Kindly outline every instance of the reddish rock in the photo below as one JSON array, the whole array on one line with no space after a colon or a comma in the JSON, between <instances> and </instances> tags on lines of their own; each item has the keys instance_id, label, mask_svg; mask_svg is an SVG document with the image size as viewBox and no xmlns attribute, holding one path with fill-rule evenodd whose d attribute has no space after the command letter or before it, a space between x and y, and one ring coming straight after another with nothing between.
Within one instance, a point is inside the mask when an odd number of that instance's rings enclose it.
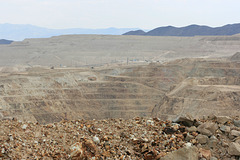
<instances>
[{"instance_id":1,"label":"reddish rock","mask_svg":"<svg viewBox=\"0 0 240 160\"><path fill-rule=\"evenodd\" d=\"M210 159L212 155L210 150L208 150L200 148L199 151L200 152L200 156L208 160L210 160Z\"/></svg>"}]
</instances>

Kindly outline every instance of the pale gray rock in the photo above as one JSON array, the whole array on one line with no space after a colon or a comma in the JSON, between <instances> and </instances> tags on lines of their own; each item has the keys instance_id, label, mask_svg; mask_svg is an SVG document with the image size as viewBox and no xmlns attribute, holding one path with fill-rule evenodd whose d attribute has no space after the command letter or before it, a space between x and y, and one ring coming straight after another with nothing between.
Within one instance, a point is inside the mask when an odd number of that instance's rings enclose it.
<instances>
[{"instance_id":1,"label":"pale gray rock","mask_svg":"<svg viewBox=\"0 0 240 160\"><path fill-rule=\"evenodd\" d=\"M185 140L189 142L191 139L194 139L194 136L193 136L188 133L185 139Z\"/></svg>"},{"instance_id":2,"label":"pale gray rock","mask_svg":"<svg viewBox=\"0 0 240 160\"><path fill-rule=\"evenodd\" d=\"M196 138L200 144L206 144L208 141L208 136L200 134L196 137Z\"/></svg>"},{"instance_id":3,"label":"pale gray rock","mask_svg":"<svg viewBox=\"0 0 240 160\"><path fill-rule=\"evenodd\" d=\"M26 130L24 129L26 129L28 125L26 124L25 123L22 127L22 129Z\"/></svg>"},{"instance_id":4,"label":"pale gray rock","mask_svg":"<svg viewBox=\"0 0 240 160\"><path fill-rule=\"evenodd\" d=\"M240 135L240 131L234 130L233 129L230 133L230 135L237 137L239 137Z\"/></svg>"},{"instance_id":5,"label":"pale gray rock","mask_svg":"<svg viewBox=\"0 0 240 160\"><path fill-rule=\"evenodd\" d=\"M190 126L192 127L188 127L187 130L187 131L192 132L196 132L197 130L198 129L194 126Z\"/></svg>"},{"instance_id":6,"label":"pale gray rock","mask_svg":"<svg viewBox=\"0 0 240 160\"><path fill-rule=\"evenodd\" d=\"M240 144L233 142L231 143L230 144L228 149L228 153L231 155L238 156L240 156Z\"/></svg>"},{"instance_id":7,"label":"pale gray rock","mask_svg":"<svg viewBox=\"0 0 240 160\"><path fill-rule=\"evenodd\" d=\"M240 120L235 120L233 121L235 126L240 127Z\"/></svg>"},{"instance_id":8,"label":"pale gray rock","mask_svg":"<svg viewBox=\"0 0 240 160\"><path fill-rule=\"evenodd\" d=\"M240 137L236 139L235 142L236 143L240 144Z\"/></svg>"},{"instance_id":9,"label":"pale gray rock","mask_svg":"<svg viewBox=\"0 0 240 160\"><path fill-rule=\"evenodd\" d=\"M220 128L221 131L228 133L232 130L231 129L229 126L221 125Z\"/></svg>"},{"instance_id":10,"label":"pale gray rock","mask_svg":"<svg viewBox=\"0 0 240 160\"><path fill-rule=\"evenodd\" d=\"M230 117L226 116L217 116L216 119L217 122L221 124L225 124L227 122L232 120Z\"/></svg>"},{"instance_id":11,"label":"pale gray rock","mask_svg":"<svg viewBox=\"0 0 240 160\"><path fill-rule=\"evenodd\" d=\"M215 157L211 157L210 160L219 160Z\"/></svg>"},{"instance_id":12,"label":"pale gray rock","mask_svg":"<svg viewBox=\"0 0 240 160\"><path fill-rule=\"evenodd\" d=\"M100 139L96 136L95 137L94 135L93 140L96 144L99 144L100 143Z\"/></svg>"},{"instance_id":13,"label":"pale gray rock","mask_svg":"<svg viewBox=\"0 0 240 160\"><path fill-rule=\"evenodd\" d=\"M216 115L212 114L208 116L208 120L212 120L216 119Z\"/></svg>"},{"instance_id":14,"label":"pale gray rock","mask_svg":"<svg viewBox=\"0 0 240 160\"><path fill-rule=\"evenodd\" d=\"M216 131L218 129L218 125L216 123L210 122L206 122L204 123L199 126L198 126L197 130L202 134L209 136L213 135Z\"/></svg>"},{"instance_id":15,"label":"pale gray rock","mask_svg":"<svg viewBox=\"0 0 240 160\"><path fill-rule=\"evenodd\" d=\"M214 135L210 137L208 141L208 146L212 148L215 148L217 146L218 142L219 142L217 138L216 138Z\"/></svg>"},{"instance_id":16,"label":"pale gray rock","mask_svg":"<svg viewBox=\"0 0 240 160\"><path fill-rule=\"evenodd\" d=\"M228 147L229 146L227 142L222 141L221 144L223 147Z\"/></svg>"},{"instance_id":17,"label":"pale gray rock","mask_svg":"<svg viewBox=\"0 0 240 160\"><path fill-rule=\"evenodd\" d=\"M175 123L180 123L180 121L183 125L188 126L188 127L193 126L194 121L193 117L189 116L191 115L186 115L184 116L179 116L175 119L172 121Z\"/></svg>"},{"instance_id":18,"label":"pale gray rock","mask_svg":"<svg viewBox=\"0 0 240 160\"><path fill-rule=\"evenodd\" d=\"M167 154L167 155L160 159L163 160L198 160L198 151L197 147L193 146L195 147L185 147L180 149Z\"/></svg>"}]
</instances>

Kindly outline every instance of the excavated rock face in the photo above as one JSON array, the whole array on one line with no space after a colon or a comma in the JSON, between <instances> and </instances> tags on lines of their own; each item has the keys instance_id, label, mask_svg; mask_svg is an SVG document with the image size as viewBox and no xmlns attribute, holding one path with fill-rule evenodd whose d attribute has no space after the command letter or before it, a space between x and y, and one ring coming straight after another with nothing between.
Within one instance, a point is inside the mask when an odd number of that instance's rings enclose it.
<instances>
[{"instance_id":1,"label":"excavated rock face","mask_svg":"<svg viewBox=\"0 0 240 160\"><path fill-rule=\"evenodd\" d=\"M240 61L240 52L235 53L232 57L231 55L230 59L232 61Z\"/></svg>"},{"instance_id":2,"label":"excavated rock face","mask_svg":"<svg viewBox=\"0 0 240 160\"><path fill-rule=\"evenodd\" d=\"M167 91L165 95L159 103L153 110L153 115L163 118L169 118L171 119L175 117L179 114L183 114L190 113L195 117L200 117L204 115L209 115L213 113L219 115L227 116L230 115L240 115L240 98L240 64L231 62L223 61L202 61L190 62L187 60L183 60L181 61L176 61L176 63L180 63L184 64L183 70L185 71L186 78Z\"/></svg>"},{"instance_id":3,"label":"excavated rock face","mask_svg":"<svg viewBox=\"0 0 240 160\"><path fill-rule=\"evenodd\" d=\"M77 119L81 118L86 119L125 118L130 118L134 116L147 117L152 116L171 119L181 114L190 113L194 116L199 116L208 115L212 113L223 116L227 115L231 116L240 115L240 86L240 64L236 62L232 62L224 60L194 59L182 59L163 64L155 63L147 65L131 66L126 66L111 68L71 69L62 68L56 69L30 68L24 72L10 73L2 73L0 79L0 118L3 119L15 117L22 120L27 120L36 121L43 123L57 122L63 119Z\"/></svg>"},{"instance_id":4,"label":"excavated rock face","mask_svg":"<svg viewBox=\"0 0 240 160\"><path fill-rule=\"evenodd\" d=\"M72 70L63 69L57 70L58 69L50 70L34 69L27 72L29 73L4 76L0 77L0 112L2 118L14 117L23 120L37 121L41 123L46 123L59 121L63 119L77 119L81 118L86 119L98 119L123 117L124 118L130 118L133 116L151 116L151 111L153 107L157 102L163 93L159 90L136 82L124 82L116 80L111 80L99 71L84 70L80 69Z\"/></svg>"}]
</instances>

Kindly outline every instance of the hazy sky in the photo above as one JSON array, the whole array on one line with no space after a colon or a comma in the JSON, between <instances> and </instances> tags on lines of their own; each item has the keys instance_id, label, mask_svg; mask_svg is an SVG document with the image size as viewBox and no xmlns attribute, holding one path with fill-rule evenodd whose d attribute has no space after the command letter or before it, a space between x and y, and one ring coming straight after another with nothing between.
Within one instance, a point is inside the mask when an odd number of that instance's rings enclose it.
<instances>
[{"instance_id":1,"label":"hazy sky","mask_svg":"<svg viewBox=\"0 0 240 160\"><path fill-rule=\"evenodd\" d=\"M176 26L185 26L191 24L196 24L214 26L221 26L227 24L240 23L240 0L0 0L0 23L27 24L31 24L51 28L106 28L110 27L127 28L131 27L135 28L152 29L161 26L173 25Z\"/></svg>"}]
</instances>

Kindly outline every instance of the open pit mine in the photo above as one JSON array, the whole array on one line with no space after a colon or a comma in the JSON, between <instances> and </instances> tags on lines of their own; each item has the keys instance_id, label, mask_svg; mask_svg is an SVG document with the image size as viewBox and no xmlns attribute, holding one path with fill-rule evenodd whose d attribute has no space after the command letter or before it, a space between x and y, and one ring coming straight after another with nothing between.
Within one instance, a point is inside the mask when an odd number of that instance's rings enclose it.
<instances>
[{"instance_id":1,"label":"open pit mine","mask_svg":"<svg viewBox=\"0 0 240 160\"><path fill-rule=\"evenodd\" d=\"M125 36L78 35L54 37L47 39L27 39L23 41L0 46L0 117L1 121L0 136L0 158L5 159L148 159L186 159L193 160L240 159L240 42L240 36L204 37L159 37Z\"/></svg>"}]
</instances>

